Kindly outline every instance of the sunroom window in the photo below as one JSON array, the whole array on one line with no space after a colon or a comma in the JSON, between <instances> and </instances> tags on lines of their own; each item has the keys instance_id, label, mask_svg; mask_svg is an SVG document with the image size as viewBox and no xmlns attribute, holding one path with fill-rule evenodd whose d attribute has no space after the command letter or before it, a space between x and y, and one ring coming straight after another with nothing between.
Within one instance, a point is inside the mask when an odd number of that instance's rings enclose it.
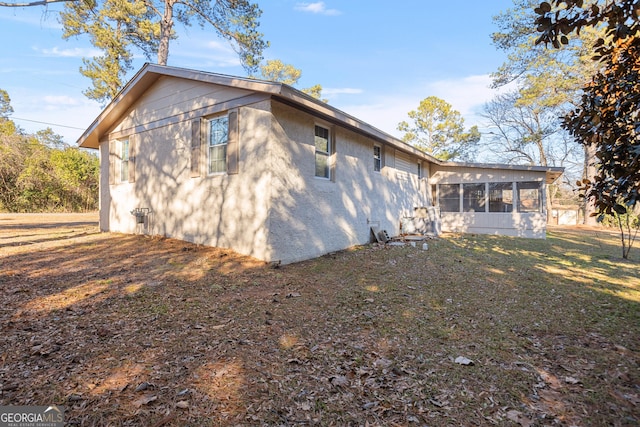
<instances>
[{"instance_id":1,"label":"sunroom window","mask_svg":"<svg viewBox=\"0 0 640 427\"><path fill-rule=\"evenodd\" d=\"M442 212L460 212L460 196L459 192L460 186L459 184L439 184L439 202L440 208Z\"/></svg>"},{"instance_id":2,"label":"sunroom window","mask_svg":"<svg viewBox=\"0 0 640 427\"><path fill-rule=\"evenodd\" d=\"M485 183L479 184L463 184L463 212L485 212Z\"/></svg>"},{"instance_id":3,"label":"sunroom window","mask_svg":"<svg viewBox=\"0 0 640 427\"><path fill-rule=\"evenodd\" d=\"M489 212L500 212L507 213L513 211L513 184L510 182L503 182L499 183L489 183Z\"/></svg>"},{"instance_id":4,"label":"sunroom window","mask_svg":"<svg viewBox=\"0 0 640 427\"><path fill-rule=\"evenodd\" d=\"M541 196L541 182L517 182L516 184L518 200L518 212L541 212L542 203Z\"/></svg>"}]
</instances>

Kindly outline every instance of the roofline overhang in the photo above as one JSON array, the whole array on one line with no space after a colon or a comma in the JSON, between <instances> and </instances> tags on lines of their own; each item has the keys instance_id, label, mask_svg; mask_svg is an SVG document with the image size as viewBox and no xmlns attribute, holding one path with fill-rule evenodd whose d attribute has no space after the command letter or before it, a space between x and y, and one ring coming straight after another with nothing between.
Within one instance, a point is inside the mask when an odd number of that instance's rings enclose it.
<instances>
[{"instance_id":1,"label":"roofline overhang","mask_svg":"<svg viewBox=\"0 0 640 427\"><path fill-rule=\"evenodd\" d=\"M535 166L537 165L517 165L509 164L487 163L461 162L447 162L441 161L438 166L445 167L454 167L458 168L465 167L477 169L479 168L488 169L494 169L520 171L526 171L545 172L547 184L553 184L564 172L565 168L563 167Z\"/></svg>"},{"instance_id":2,"label":"roofline overhang","mask_svg":"<svg viewBox=\"0 0 640 427\"><path fill-rule=\"evenodd\" d=\"M562 174L565 168L555 167L455 162L442 161L369 124L346 113L301 91L282 83L226 75L183 68L146 63L105 108L79 138L77 142L80 147L97 149L101 139L132 106L160 77L167 76L239 88L269 94L274 99L317 116L332 123L345 127L394 148L415 156L420 159L444 167L463 167L546 172L546 183L554 183Z\"/></svg>"},{"instance_id":3,"label":"roofline overhang","mask_svg":"<svg viewBox=\"0 0 640 427\"><path fill-rule=\"evenodd\" d=\"M146 63L122 89L98 116L77 141L78 145L85 148L98 148L101 137L111 129L115 123L135 102L150 87L161 77L166 76L188 79L208 83L218 84L273 94L280 92L281 83L267 82L246 78L203 72L182 68Z\"/></svg>"},{"instance_id":4,"label":"roofline overhang","mask_svg":"<svg viewBox=\"0 0 640 427\"><path fill-rule=\"evenodd\" d=\"M439 160L392 136L334 107L288 85L281 83L192 70L183 68L146 63L124 87L77 140L78 145L84 148L99 148L100 139L113 127L116 122L134 103L138 98L162 76L168 76L233 87L270 94L273 98L299 109L304 110L323 119L348 128L383 143L432 163L441 163Z\"/></svg>"}]
</instances>

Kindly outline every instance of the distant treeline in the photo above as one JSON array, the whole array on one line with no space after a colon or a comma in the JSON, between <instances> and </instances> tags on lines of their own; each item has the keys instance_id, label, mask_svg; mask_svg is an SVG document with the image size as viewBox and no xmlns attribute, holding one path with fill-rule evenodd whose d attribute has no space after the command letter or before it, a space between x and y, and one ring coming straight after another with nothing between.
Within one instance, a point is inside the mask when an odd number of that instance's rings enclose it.
<instances>
[{"instance_id":1,"label":"distant treeline","mask_svg":"<svg viewBox=\"0 0 640 427\"><path fill-rule=\"evenodd\" d=\"M50 128L33 134L27 134L17 127L14 122L0 115L0 211L11 212L73 212L98 210L99 159L93 154L68 145L62 142L62 137L56 134Z\"/></svg>"}]
</instances>

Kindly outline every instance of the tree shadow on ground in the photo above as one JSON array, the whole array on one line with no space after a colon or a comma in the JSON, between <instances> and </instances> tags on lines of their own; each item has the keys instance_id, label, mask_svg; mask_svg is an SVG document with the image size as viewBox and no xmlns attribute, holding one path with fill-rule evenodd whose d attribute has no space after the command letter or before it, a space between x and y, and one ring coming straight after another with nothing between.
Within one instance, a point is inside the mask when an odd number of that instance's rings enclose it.
<instances>
[{"instance_id":1,"label":"tree shadow on ground","mask_svg":"<svg viewBox=\"0 0 640 427\"><path fill-rule=\"evenodd\" d=\"M2 405L66 404L68 425L242 425L349 424L368 422L373 425L497 423L521 422L630 425L637 420L639 344L638 267L606 258L616 249L613 241L558 234L541 241L490 236L450 235L429 242L429 249L370 245L275 269L249 257L169 239L117 234L86 234L22 248L13 246L1 256L0 287L3 297L0 376ZM459 355L474 360L473 367L454 363Z\"/></svg>"}]
</instances>

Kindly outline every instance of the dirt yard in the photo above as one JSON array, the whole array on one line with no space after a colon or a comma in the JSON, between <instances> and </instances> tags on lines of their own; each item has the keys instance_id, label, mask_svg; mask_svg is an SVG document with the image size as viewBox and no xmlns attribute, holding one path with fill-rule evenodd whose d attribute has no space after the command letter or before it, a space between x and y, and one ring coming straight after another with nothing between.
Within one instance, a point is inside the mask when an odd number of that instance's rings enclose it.
<instances>
[{"instance_id":1,"label":"dirt yard","mask_svg":"<svg viewBox=\"0 0 640 427\"><path fill-rule=\"evenodd\" d=\"M368 245L279 268L221 249L204 247L169 239L98 232L96 214L22 215L0 214L0 359L0 405L65 405L67 425L77 426L462 426L631 426L640 424L640 248L633 248L631 261L622 260L616 234L600 230L551 228L547 240L527 240L493 236L449 235L429 242L429 249Z\"/></svg>"}]
</instances>

